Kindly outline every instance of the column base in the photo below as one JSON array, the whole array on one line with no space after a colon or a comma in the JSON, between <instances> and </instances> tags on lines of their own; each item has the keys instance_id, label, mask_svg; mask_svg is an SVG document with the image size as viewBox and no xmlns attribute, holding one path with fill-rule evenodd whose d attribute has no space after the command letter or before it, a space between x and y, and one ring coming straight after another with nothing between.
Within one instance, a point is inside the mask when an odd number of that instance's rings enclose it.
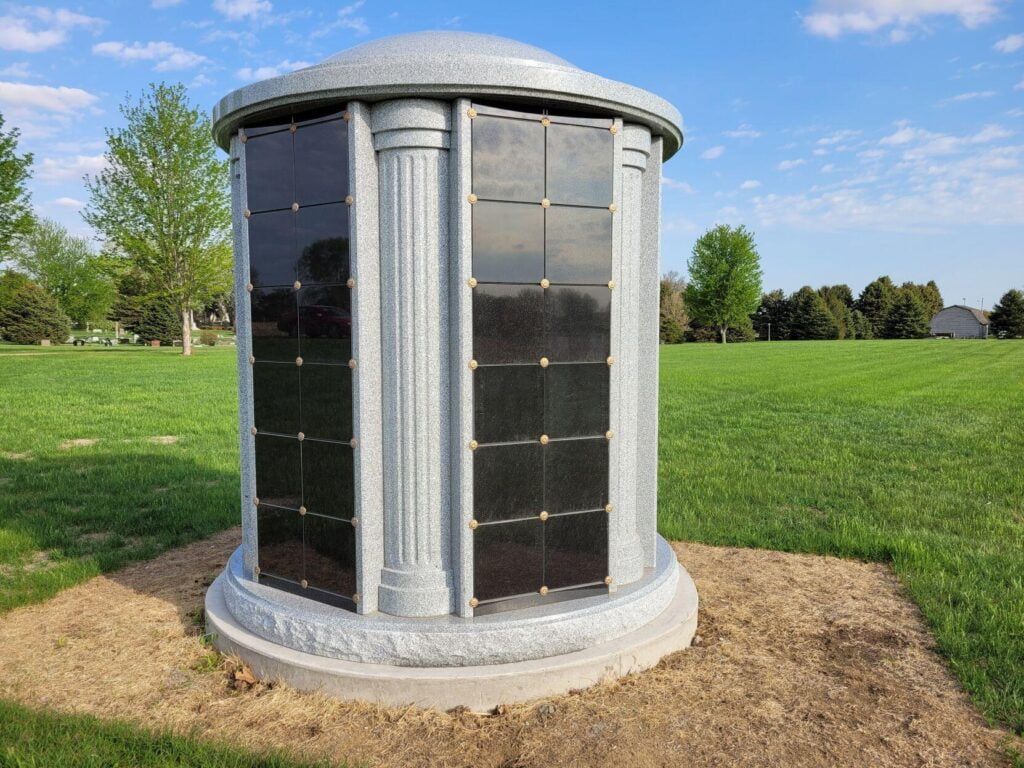
<instances>
[{"instance_id":1,"label":"column base","mask_svg":"<svg viewBox=\"0 0 1024 768\"><path fill-rule=\"evenodd\" d=\"M380 611L395 616L425 618L445 615L451 612L451 590L445 579L445 573L435 569L428 571L402 571L384 568L381 573L381 583L378 589L378 606Z\"/></svg>"},{"instance_id":2,"label":"column base","mask_svg":"<svg viewBox=\"0 0 1024 768\"><path fill-rule=\"evenodd\" d=\"M329 658L272 642L243 626L232 613L227 598L232 588L227 573L220 575L208 591L206 601L207 628L220 650L240 656L260 678L280 680L300 690L317 691L338 697L360 699L393 706L412 705L442 709L464 706L474 711L486 711L500 704L520 702L562 693L649 668L664 655L688 647L696 630L698 599L693 580L673 559L671 565L675 577L669 581L668 601L652 619L612 639L566 653L503 663L453 666L402 666ZM501 617L489 616L475 619L450 618L457 622L493 622ZM559 608L567 614L572 611L563 604Z\"/></svg>"}]
</instances>

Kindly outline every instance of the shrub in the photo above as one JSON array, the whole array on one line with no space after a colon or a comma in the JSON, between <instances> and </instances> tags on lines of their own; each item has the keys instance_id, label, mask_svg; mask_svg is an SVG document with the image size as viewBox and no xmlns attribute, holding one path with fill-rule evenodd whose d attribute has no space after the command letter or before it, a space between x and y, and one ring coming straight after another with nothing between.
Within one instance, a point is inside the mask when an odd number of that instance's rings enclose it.
<instances>
[{"instance_id":1,"label":"shrub","mask_svg":"<svg viewBox=\"0 0 1024 768\"><path fill-rule=\"evenodd\" d=\"M35 283L27 283L15 292L0 318L0 327L5 338L17 344L37 344L43 339L49 339L52 343L59 344L64 342L70 334L70 321L61 310L54 299Z\"/></svg>"},{"instance_id":2,"label":"shrub","mask_svg":"<svg viewBox=\"0 0 1024 768\"><path fill-rule=\"evenodd\" d=\"M213 347L217 344L218 338L217 331L207 329L200 332L199 339L201 345Z\"/></svg>"}]
</instances>

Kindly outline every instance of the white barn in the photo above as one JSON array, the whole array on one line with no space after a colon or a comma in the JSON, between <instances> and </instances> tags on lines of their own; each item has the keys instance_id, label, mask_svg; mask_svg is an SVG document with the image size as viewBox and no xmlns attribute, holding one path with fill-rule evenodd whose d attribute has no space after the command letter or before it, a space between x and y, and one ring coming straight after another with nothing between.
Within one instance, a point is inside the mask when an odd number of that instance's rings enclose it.
<instances>
[{"instance_id":1,"label":"white barn","mask_svg":"<svg viewBox=\"0 0 1024 768\"><path fill-rule=\"evenodd\" d=\"M938 337L984 339L988 337L989 321L982 310L964 305L952 305L942 309L931 319L930 328L932 336Z\"/></svg>"}]
</instances>

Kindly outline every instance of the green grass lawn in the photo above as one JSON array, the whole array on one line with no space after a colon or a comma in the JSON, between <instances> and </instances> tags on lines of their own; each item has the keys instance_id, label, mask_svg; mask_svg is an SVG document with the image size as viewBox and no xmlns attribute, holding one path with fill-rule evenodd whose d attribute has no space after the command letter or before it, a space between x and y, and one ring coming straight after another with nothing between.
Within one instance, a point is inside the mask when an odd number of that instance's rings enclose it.
<instances>
[{"instance_id":1,"label":"green grass lawn","mask_svg":"<svg viewBox=\"0 0 1024 768\"><path fill-rule=\"evenodd\" d=\"M984 714L1024 733L1024 342L921 341L805 342L735 345L686 345L663 349L661 374L660 529L665 536L711 543L830 554L891 563L928 620L955 673Z\"/></svg>"},{"instance_id":2,"label":"green grass lawn","mask_svg":"<svg viewBox=\"0 0 1024 768\"><path fill-rule=\"evenodd\" d=\"M665 347L662 352L660 529L669 538L820 553L891 562L928 619L956 674L987 717L1024 731L1024 342L956 342L927 340L918 342L819 342ZM175 350L140 348L0 348L0 611L46 598L68 585L236 524L239 517L234 349L198 349L190 360ZM82 720L62 721L89 738L98 726ZM28 751L21 765L46 764L43 751ZM18 720L44 716L0 709ZM41 729L39 750L48 749L47 729Z\"/></svg>"}]
</instances>

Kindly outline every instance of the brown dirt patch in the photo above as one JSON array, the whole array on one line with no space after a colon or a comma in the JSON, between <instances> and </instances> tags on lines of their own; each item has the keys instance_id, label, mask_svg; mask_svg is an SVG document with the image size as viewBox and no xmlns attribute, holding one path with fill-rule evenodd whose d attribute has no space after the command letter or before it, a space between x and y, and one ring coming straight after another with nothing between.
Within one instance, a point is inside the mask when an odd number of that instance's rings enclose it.
<instances>
[{"instance_id":1,"label":"brown dirt patch","mask_svg":"<svg viewBox=\"0 0 1024 768\"><path fill-rule=\"evenodd\" d=\"M211 655L198 636L203 594L239 538L237 529L66 591L46 604L18 609L0 619L0 695L33 705L129 719L150 727L167 726L254 749L275 745L305 756L387 766L747 766L1003 766L1007 733L986 727L938 657L918 614L887 567L835 559L681 544L676 551L696 579L702 602L697 646L667 658L653 670L581 692L503 709L492 716L381 707L299 693L279 684L251 683L246 669Z\"/></svg>"},{"instance_id":2,"label":"brown dirt patch","mask_svg":"<svg viewBox=\"0 0 1024 768\"><path fill-rule=\"evenodd\" d=\"M0 458L11 460L27 460L32 458L30 452L16 452L2 451L0 454Z\"/></svg>"},{"instance_id":3,"label":"brown dirt patch","mask_svg":"<svg viewBox=\"0 0 1024 768\"><path fill-rule=\"evenodd\" d=\"M62 442L59 447L62 449L68 449L82 447L89 447L97 444L98 439L92 438L78 438L76 439L70 439Z\"/></svg>"},{"instance_id":4,"label":"brown dirt patch","mask_svg":"<svg viewBox=\"0 0 1024 768\"><path fill-rule=\"evenodd\" d=\"M176 436L164 435L166 436L152 436L148 438L148 441L155 444L165 445L176 444L180 439Z\"/></svg>"}]
</instances>

